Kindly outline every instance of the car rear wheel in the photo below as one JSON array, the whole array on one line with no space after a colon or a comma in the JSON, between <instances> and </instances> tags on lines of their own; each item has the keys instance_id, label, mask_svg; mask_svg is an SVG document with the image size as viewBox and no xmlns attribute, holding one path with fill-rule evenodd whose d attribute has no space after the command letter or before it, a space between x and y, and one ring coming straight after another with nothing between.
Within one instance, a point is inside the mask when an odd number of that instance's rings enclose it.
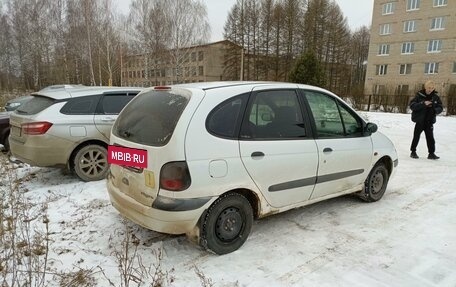
<instances>
[{"instance_id":1,"label":"car rear wheel","mask_svg":"<svg viewBox=\"0 0 456 287\"><path fill-rule=\"evenodd\" d=\"M377 163L371 171L365 182L365 186L363 191L358 194L364 201L370 202L374 202L380 200L383 196L386 190L387 185L389 178L388 171L384 163Z\"/></svg>"},{"instance_id":2,"label":"car rear wheel","mask_svg":"<svg viewBox=\"0 0 456 287\"><path fill-rule=\"evenodd\" d=\"M109 169L109 165L107 159L107 149L99 145L87 145L77 151L74 160L74 170L78 177L84 181L95 181L100 180L106 178L107 173Z\"/></svg>"},{"instance_id":3,"label":"car rear wheel","mask_svg":"<svg viewBox=\"0 0 456 287\"><path fill-rule=\"evenodd\" d=\"M230 193L222 196L214 202L208 210L203 216L202 225L200 229L200 243L203 247L212 251L220 255L229 253L238 249L244 244L250 233L253 221L253 211L250 203L243 195L235 193Z\"/></svg>"}]
</instances>

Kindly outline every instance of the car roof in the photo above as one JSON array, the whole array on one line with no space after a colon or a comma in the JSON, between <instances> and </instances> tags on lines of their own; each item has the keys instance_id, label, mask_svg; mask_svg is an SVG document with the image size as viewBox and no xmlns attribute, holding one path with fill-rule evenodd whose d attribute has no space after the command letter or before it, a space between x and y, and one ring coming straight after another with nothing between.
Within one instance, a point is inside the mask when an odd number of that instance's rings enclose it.
<instances>
[{"instance_id":1,"label":"car roof","mask_svg":"<svg viewBox=\"0 0 456 287\"><path fill-rule=\"evenodd\" d=\"M123 92L127 91L134 92L139 92L145 88L137 87L121 87L93 86L80 86L76 87L67 88L69 87L63 87L52 89L44 89L31 94L37 96L43 96L58 100L86 96L114 92Z\"/></svg>"},{"instance_id":2,"label":"car roof","mask_svg":"<svg viewBox=\"0 0 456 287\"><path fill-rule=\"evenodd\" d=\"M40 90L40 92L43 91L53 90L62 89L81 88L86 87L85 85L79 84L56 84L58 85L54 85L48 86Z\"/></svg>"},{"instance_id":3,"label":"car roof","mask_svg":"<svg viewBox=\"0 0 456 287\"><path fill-rule=\"evenodd\" d=\"M177 87L187 89L197 89L206 91L209 90L226 88L243 86L248 89L252 89L258 87L265 87L270 86L273 88L289 88L291 87L303 89L319 91L328 93L332 93L331 92L322 88L315 86L304 84L285 82L263 81L220 81L218 82L204 82L190 83L184 84L170 85L170 87Z\"/></svg>"},{"instance_id":4,"label":"car roof","mask_svg":"<svg viewBox=\"0 0 456 287\"><path fill-rule=\"evenodd\" d=\"M170 85L170 87L175 87L193 89L197 89L206 90L222 88L233 87L246 86L250 86L252 87L261 85L282 84L287 84L289 85L290 83L269 82L253 81L216 81L214 82L200 82L180 84Z\"/></svg>"}]
</instances>

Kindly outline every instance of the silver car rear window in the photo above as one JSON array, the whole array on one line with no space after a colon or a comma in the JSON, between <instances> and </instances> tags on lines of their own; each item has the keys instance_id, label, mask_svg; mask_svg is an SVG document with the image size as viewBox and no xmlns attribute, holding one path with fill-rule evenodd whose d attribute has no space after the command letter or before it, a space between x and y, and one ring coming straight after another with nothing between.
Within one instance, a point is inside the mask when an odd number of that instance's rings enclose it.
<instances>
[{"instance_id":1,"label":"silver car rear window","mask_svg":"<svg viewBox=\"0 0 456 287\"><path fill-rule=\"evenodd\" d=\"M54 104L56 100L54 99L42 96L33 96L33 98L23 104L18 108L16 110L17 113L31 115L36 114L40 112Z\"/></svg>"},{"instance_id":2,"label":"silver car rear window","mask_svg":"<svg viewBox=\"0 0 456 287\"><path fill-rule=\"evenodd\" d=\"M136 143L154 146L162 146L167 144L171 137L178 121L189 100L188 97L174 93L170 91L156 91L152 90L140 94L133 99L121 112L113 128L113 134L119 137Z\"/></svg>"}]
</instances>

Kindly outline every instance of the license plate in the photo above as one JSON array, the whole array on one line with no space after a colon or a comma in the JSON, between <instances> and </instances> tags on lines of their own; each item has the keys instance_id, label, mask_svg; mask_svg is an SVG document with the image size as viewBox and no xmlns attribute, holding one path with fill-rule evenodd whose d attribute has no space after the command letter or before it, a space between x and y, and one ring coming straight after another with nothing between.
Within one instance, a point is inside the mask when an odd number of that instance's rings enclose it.
<instances>
[{"instance_id":1,"label":"license plate","mask_svg":"<svg viewBox=\"0 0 456 287\"><path fill-rule=\"evenodd\" d=\"M137 149L117 146L109 145L108 148L108 163L111 164L140 168L147 168L147 150Z\"/></svg>"},{"instance_id":2,"label":"license plate","mask_svg":"<svg viewBox=\"0 0 456 287\"><path fill-rule=\"evenodd\" d=\"M12 126L11 129L11 133L12 135L20 137L21 135L21 128L14 126Z\"/></svg>"}]
</instances>

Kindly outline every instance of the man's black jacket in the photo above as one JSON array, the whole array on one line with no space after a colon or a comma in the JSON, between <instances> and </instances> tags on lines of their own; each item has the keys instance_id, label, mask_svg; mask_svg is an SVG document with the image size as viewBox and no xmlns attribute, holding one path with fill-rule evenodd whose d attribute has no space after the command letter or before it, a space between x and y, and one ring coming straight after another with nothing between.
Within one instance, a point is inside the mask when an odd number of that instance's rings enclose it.
<instances>
[{"instance_id":1,"label":"man's black jacket","mask_svg":"<svg viewBox=\"0 0 456 287\"><path fill-rule=\"evenodd\" d=\"M410 103L410 108L412 111L412 121L418 123L424 124L427 123L434 124L436 121L436 115L442 113L443 109L442 103L436 91L434 91L428 95L426 95L425 90L420 90L415 96ZM426 101L432 101L432 106L427 108L424 102Z\"/></svg>"}]
</instances>

